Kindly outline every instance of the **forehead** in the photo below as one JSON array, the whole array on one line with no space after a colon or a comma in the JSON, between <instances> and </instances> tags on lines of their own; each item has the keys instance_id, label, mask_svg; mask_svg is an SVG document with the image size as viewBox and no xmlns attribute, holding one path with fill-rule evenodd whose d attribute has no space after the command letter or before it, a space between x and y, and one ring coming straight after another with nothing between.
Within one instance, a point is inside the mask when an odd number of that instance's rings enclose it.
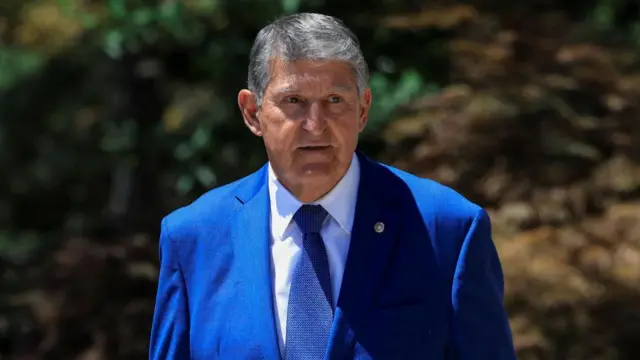
<instances>
[{"instance_id":1,"label":"forehead","mask_svg":"<svg viewBox=\"0 0 640 360\"><path fill-rule=\"evenodd\" d=\"M307 88L311 87L328 88L341 88L344 90L355 90L356 86L355 76L350 65L344 62L338 61L321 61L305 60L285 61L277 59L271 62L270 71L270 81L266 91L277 91L280 89Z\"/></svg>"}]
</instances>

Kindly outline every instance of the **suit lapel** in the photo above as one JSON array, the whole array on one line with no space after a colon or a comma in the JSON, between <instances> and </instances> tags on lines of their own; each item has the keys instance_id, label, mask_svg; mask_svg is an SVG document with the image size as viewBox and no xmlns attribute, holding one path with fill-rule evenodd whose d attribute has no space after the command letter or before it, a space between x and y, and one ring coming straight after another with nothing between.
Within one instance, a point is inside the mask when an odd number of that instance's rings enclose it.
<instances>
[{"instance_id":1,"label":"suit lapel","mask_svg":"<svg viewBox=\"0 0 640 360\"><path fill-rule=\"evenodd\" d=\"M235 247L238 261L245 270L242 277L244 285L243 290L244 299L247 303L246 311L250 312L252 321L247 330L251 332L251 338L252 344L247 344L266 359L279 359L280 357L275 321L272 287L270 244L269 229L269 201L265 167L252 176L253 178L238 190L236 196L238 200L239 209L236 213L233 228L233 239L237 242Z\"/></svg>"},{"instance_id":2,"label":"suit lapel","mask_svg":"<svg viewBox=\"0 0 640 360\"><path fill-rule=\"evenodd\" d=\"M387 265L389 256L394 243L398 224L398 213L393 202L393 184L389 181L390 175L387 169L358 153L361 165L361 172L354 223L346 265L338 301L338 305L328 353L332 355L332 359L339 359L348 358L353 346L354 338L350 323L354 319L362 317L374 305L372 301L376 298L381 278Z\"/></svg>"},{"instance_id":3,"label":"suit lapel","mask_svg":"<svg viewBox=\"0 0 640 360\"><path fill-rule=\"evenodd\" d=\"M361 162L361 175L350 247L345 268L338 304L348 316L351 313L369 310L376 295L377 286L385 268L394 242L397 229L398 212L393 203L393 189L387 180L389 175L387 170L380 165L359 154Z\"/></svg>"}]
</instances>

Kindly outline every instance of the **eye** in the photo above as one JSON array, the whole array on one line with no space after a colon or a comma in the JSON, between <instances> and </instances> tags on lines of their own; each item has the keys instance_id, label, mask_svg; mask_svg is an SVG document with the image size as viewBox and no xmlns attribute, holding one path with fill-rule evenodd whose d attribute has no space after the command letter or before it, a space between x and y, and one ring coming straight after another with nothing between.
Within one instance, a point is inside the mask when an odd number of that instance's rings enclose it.
<instances>
[{"instance_id":1,"label":"eye","mask_svg":"<svg viewBox=\"0 0 640 360\"><path fill-rule=\"evenodd\" d=\"M302 101L302 99L300 97L296 96L288 96L284 98L284 102L287 103L295 104L303 102Z\"/></svg>"},{"instance_id":2,"label":"eye","mask_svg":"<svg viewBox=\"0 0 640 360\"><path fill-rule=\"evenodd\" d=\"M343 100L342 99L340 96L334 95L335 96L331 96L328 98L328 102L333 103L339 103Z\"/></svg>"}]
</instances>

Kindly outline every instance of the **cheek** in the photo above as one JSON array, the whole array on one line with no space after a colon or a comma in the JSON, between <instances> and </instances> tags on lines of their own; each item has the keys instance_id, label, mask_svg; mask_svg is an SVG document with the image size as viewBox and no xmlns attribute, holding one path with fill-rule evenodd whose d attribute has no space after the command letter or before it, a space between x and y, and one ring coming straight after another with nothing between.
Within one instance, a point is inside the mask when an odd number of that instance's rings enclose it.
<instances>
[{"instance_id":1,"label":"cheek","mask_svg":"<svg viewBox=\"0 0 640 360\"><path fill-rule=\"evenodd\" d=\"M352 114L348 114L341 117L341 118L334 122L334 130L341 138L346 139L351 139L359 133L360 123L359 119L354 117Z\"/></svg>"},{"instance_id":2,"label":"cheek","mask_svg":"<svg viewBox=\"0 0 640 360\"><path fill-rule=\"evenodd\" d=\"M270 108L264 111L263 112L259 119L263 133L263 138L270 143L277 144L278 138L284 136L286 129L287 125L285 121L283 120L283 116L276 111L276 109Z\"/></svg>"},{"instance_id":3,"label":"cheek","mask_svg":"<svg viewBox=\"0 0 640 360\"><path fill-rule=\"evenodd\" d=\"M274 149L278 149L282 151L288 152L288 148L289 149L294 146L296 137L297 130L294 122L280 122L276 124L272 123L267 127L268 129L264 136L270 147Z\"/></svg>"}]
</instances>

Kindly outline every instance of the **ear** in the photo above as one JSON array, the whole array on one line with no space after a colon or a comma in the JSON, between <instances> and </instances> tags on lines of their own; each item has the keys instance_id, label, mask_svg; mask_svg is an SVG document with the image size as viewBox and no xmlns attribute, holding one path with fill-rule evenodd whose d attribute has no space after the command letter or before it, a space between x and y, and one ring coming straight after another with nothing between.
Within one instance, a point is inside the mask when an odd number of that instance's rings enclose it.
<instances>
[{"instance_id":1,"label":"ear","mask_svg":"<svg viewBox=\"0 0 640 360\"><path fill-rule=\"evenodd\" d=\"M366 88L363 92L360 102L359 130L361 133L364 129L368 121L369 112L372 102L372 94L370 88Z\"/></svg>"},{"instance_id":2,"label":"ear","mask_svg":"<svg viewBox=\"0 0 640 360\"><path fill-rule=\"evenodd\" d=\"M238 97L238 104L242 114L244 121L245 125L257 136L262 136L262 131L261 126L259 120L257 116L258 111L257 100L254 94L250 90L244 89L239 92Z\"/></svg>"}]
</instances>

